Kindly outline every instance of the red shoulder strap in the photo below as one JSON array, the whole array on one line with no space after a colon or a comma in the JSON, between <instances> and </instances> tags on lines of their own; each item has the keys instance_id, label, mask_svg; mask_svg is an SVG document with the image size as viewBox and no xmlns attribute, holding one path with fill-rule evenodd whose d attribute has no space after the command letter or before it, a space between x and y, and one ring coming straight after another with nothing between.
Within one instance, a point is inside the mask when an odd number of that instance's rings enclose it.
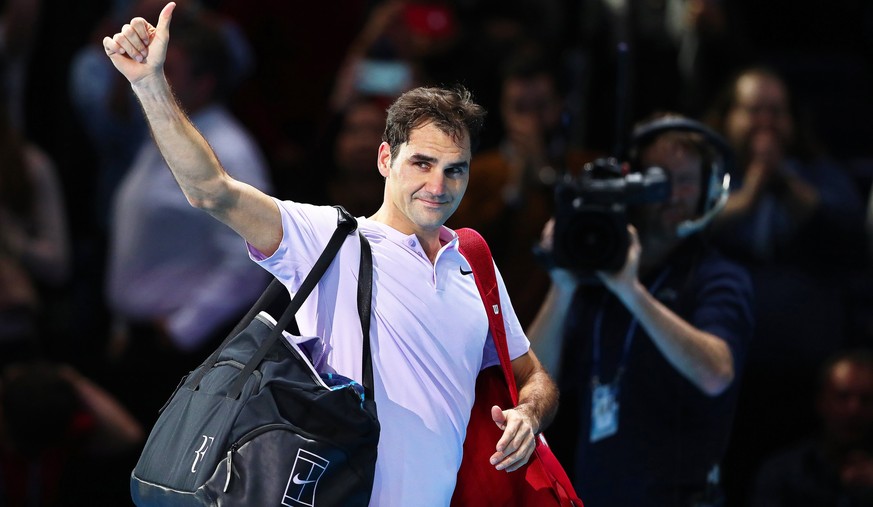
<instances>
[{"instance_id":1,"label":"red shoulder strap","mask_svg":"<svg viewBox=\"0 0 873 507\"><path fill-rule=\"evenodd\" d=\"M470 264L473 275L487 314L491 333L500 362L501 367L512 398L513 406L518 405L518 398L517 389L509 355L503 318L503 307L501 303L493 260L489 247L483 237L473 229L463 228L456 231L459 237L459 250Z\"/></svg>"}]
</instances>

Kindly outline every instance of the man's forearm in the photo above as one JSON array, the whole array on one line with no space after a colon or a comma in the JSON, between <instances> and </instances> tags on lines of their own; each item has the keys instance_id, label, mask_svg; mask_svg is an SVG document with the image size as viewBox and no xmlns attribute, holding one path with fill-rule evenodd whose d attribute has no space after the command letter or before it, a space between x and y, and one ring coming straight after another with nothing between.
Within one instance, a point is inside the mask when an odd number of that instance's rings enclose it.
<instances>
[{"instance_id":1,"label":"man's forearm","mask_svg":"<svg viewBox=\"0 0 873 507\"><path fill-rule=\"evenodd\" d=\"M657 347L673 367L705 393L711 396L718 395L730 386L735 374L732 354L729 347L722 339L698 329L680 317L653 297L641 284L637 284L634 290L620 296L624 304L636 318Z\"/></svg>"},{"instance_id":2,"label":"man's forearm","mask_svg":"<svg viewBox=\"0 0 873 507\"><path fill-rule=\"evenodd\" d=\"M569 312L573 296L573 291L569 289L563 290L557 285L553 283L547 295L534 320L531 324L526 333L536 354L544 368L554 377L558 377L560 373L560 359L563 343L563 334L566 318Z\"/></svg>"},{"instance_id":3,"label":"man's forearm","mask_svg":"<svg viewBox=\"0 0 873 507\"><path fill-rule=\"evenodd\" d=\"M529 375L522 385L519 385L519 403L516 409L525 413L538 423L537 427L532 429L538 434L551 424L557 411L559 394L555 384L547 372L543 368L539 368Z\"/></svg>"},{"instance_id":4,"label":"man's forearm","mask_svg":"<svg viewBox=\"0 0 873 507\"><path fill-rule=\"evenodd\" d=\"M188 200L194 206L209 210L220 209L227 196L227 187L226 174L209 144L191 122L176 100L164 76L157 74L132 84L132 87L142 107L153 137L162 155L167 162L174 176Z\"/></svg>"},{"instance_id":5,"label":"man's forearm","mask_svg":"<svg viewBox=\"0 0 873 507\"><path fill-rule=\"evenodd\" d=\"M157 146L181 189L191 205L203 210L230 227L258 250L268 255L275 251L282 237L281 219L276 206L271 197L252 186L234 179L225 171L209 143L191 122L174 97L169 85L161 72L133 82L132 87L141 104Z\"/></svg>"}]
</instances>

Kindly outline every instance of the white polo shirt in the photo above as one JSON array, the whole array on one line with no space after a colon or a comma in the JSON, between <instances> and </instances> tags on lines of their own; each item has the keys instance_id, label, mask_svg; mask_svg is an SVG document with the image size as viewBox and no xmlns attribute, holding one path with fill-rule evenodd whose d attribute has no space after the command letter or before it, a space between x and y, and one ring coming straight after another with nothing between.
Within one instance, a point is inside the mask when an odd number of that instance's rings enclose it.
<instances>
[{"instance_id":1,"label":"white polo shirt","mask_svg":"<svg viewBox=\"0 0 873 507\"><path fill-rule=\"evenodd\" d=\"M371 506L444 506L449 505L461 460L464 437L474 397L476 377L481 368L499 363L488 332L487 317L472 275L463 273L471 268L458 250L457 234L444 227L440 234L444 244L432 264L413 235L405 235L385 224L358 217L358 227L372 245L374 270L371 334L376 400L381 429L375 480ZM356 303L360 245L356 235L350 235L336 259L296 316L302 335L318 336L324 339L327 365L339 373L361 382L361 332ZM337 226L337 209L276 200L282 215L283 239L277 251L267 259L250 247L252 258L282 281L292 293L297 290ZM511 359L526 353L530 346L509 301L503 281L498 272L497 276Z\"/></svg>"}]
</instances>

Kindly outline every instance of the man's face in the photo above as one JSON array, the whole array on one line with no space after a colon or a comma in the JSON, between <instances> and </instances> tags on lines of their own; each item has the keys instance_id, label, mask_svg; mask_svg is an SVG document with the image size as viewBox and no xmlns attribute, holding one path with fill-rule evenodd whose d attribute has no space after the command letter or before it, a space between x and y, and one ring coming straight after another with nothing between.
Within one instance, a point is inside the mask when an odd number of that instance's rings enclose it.
<instances>
[{"instance_id":1,"label":"man's face","mask_svg":"<svg viewBox=\"0 0 873 507\"><path fill-rule=\"evenodd\" d=\"M378 159L380 173L386 178L384 203L383 207L388 213L388 224L406 234L434 232L438 230L452 214L460 203L468 184L471 152L469 135L465 132L463 139L457 140L444 133L432 124L425 124L412 130L408 141L400 146L395 159L390 156L390 146L384 142L380 145Z\"/></svg>"},{"instance_id":2,"label":"man's face","mask_svg":"<svg viewBox=\"0 0 873 507\"><path fill-rule=\"evenodd\" d=\"M873 371L850 361L841 361L834 366L818 400L818 410L824 422L825 428L830 437L840 444L851 445L861 443L873 438Z\"/></svg>"},{"instance_id":3,"label":"man's face","mask_svg":"<svg viewBox=\"0 0 873 507\"><path fill-rule=\"evenodd\" d=\"M654 240L665 241L678 241L677 228L683 221L695 218L698 214L698 208L701 196L702 181L701 156L689 146L680 142L670 134L664 134L641 153L640 161L644 167L658 166L667 171L671 184L671 196L666 202L641 206L634 211L634 223L640 231L643 243Z\"/></svg>"},{"instance_id":4,"label":"man's face","mask_svg":"<svg viewBox=\"0 0 873 507\"><path fill-rule=\"evenodd\" d=\"M749 74L740 78L736 84L736 102L728 113L725 127L726 135L731 144L742 152L746 154L755 136L762 132L773 134L784 148L793 135L793 122L789 109L787 91L781 82L770 76L755 74Z\"/></svg>"}]
</instances>

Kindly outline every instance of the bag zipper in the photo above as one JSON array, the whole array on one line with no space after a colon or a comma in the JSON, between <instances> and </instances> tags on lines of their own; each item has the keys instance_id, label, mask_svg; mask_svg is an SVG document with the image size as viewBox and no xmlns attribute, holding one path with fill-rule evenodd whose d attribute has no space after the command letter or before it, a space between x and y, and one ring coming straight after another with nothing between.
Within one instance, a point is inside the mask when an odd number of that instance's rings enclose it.
<instances>
[{"instance_id":1,"label":"bag zipper","mask_svg":"<svg viewBox=\"0 0 873 507\"><path fill-rule=\"evenodd\" d=\"M233 454L244 444L265 432L280 429L287 429L292 432L294 427L288 424L276 423L266 425L256 428L243 435L240 439L230 445L227 452L227 458L226 481L222 492L227 493L230 485L232 474L232 466Z\"/></svg>"},{"instance_id":2,"label":"bag zipper","mask_svg":"<svg viewBox=\"0 0 873 507\"><path fill-rule=\"evenodd\" d=\"M232 467L233 455L244 445L258 436L266 432L277 430L289 431L311 439L330 444L338 448L343 448L332 441L315 435L310 434L292 424L284 423L272 423L255 428L244 435L238 440L230 445L227 452L226 480L224 485L223 492L227 493L230 485L232 474Z\"/></svg>"}]
</instances>

